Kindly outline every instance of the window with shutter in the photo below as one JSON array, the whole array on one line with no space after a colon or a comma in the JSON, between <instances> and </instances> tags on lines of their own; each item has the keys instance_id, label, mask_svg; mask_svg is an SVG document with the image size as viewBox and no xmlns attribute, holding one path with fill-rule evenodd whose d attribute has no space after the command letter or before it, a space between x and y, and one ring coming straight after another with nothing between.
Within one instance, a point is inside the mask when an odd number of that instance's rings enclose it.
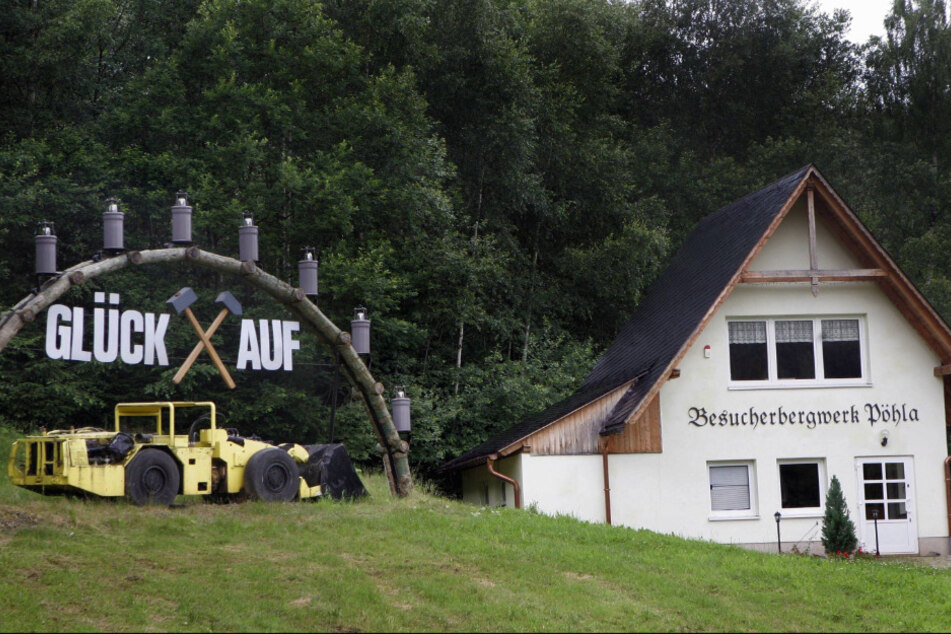
<instances>
[{"instance_id":1,"label":"window with shutter","mask_svg":"<svg viewBox=\"0 0 951 634\"><path fill-rule=\"evenodd\" d=\"M709 464L709 475L711 510L715 514L725 512L744 512L749 515L753 510L753 497L751 487L751 464Z\"/></svg>"}]
</instances>

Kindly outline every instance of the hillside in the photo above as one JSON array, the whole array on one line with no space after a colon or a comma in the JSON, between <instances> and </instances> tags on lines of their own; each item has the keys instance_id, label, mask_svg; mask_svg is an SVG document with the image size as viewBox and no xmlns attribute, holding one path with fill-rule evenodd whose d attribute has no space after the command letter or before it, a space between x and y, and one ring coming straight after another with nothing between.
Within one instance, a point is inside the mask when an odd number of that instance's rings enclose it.
<instances>
[{"instance_id":1,"label":"hillside","mask_svg":"<svg viewBox=\"0 0 951 634\"><path fill-rule=\"evenodd\" d=\"M4 474L0 492L0 625L1 631L849 631L946 631L951 607L951 571L892 561L836 561L796 555L777 556L623 528L586 524L567 517L549 517L523 510L478 508L431 495L419 488L408 500L391 498L381 474L364 477L373 497L358 503L263 504L211 505L188 499L175 508L136 508L121 502L85 501L43 497L10 487Z\"/></svg>"}]
</instances>

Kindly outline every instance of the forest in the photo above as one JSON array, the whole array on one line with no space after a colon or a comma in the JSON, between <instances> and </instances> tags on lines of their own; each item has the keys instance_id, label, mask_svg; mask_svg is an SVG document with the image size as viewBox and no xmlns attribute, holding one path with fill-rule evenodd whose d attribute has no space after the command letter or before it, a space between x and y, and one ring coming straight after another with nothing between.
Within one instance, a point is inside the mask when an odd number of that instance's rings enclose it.
<instances>
[{"instance_id":1,"label":"forest","mask_svg":"<svg viewBox=\"0 0 951 634\"><path fill-rule=\"evenodd\" d=\"M34 288L34 236L39 221L54 222L61 268L98 256L107 198L120 200L127 249L161 248L170 239L170 208L182 189L193 207L194 244L236 258L242 213L250 210L260 233L260 268L295 285L301 248L314 246L319 264L319 308L345 331L357 306L367 307L372 326L371 373L388 388L404 384L412 401L411 467L421 477L432 477L437 466L574 391L698 219L807 163L816 165L945 319L951 318L951 34L945 0L894 0L883 37L856 44L846 39L847 12L826 13L801 0L0 0L0 312L7 312ZM177 386L171 381L183 354L166 367L54 360L46 355L44 318L19 333L0 354L0 426L22 430L106 425L117 400L212 400L242 432L298 442L345 442L354 459L370 466L379 461L365 411L338 375L334 355L302 335L293 372L236 372L237 390L228 390L205 355ZM162 313L166 299L185 285L199 290L202 323L214 318L213 295L228 289L240 299L247 318L287 318L268 298L212 273L170 265L165 269L131 269L72 288L62 303L91 308L95 292L121 293L122 306ZM195 335L173 315L169 349L191 348ZM226 320L216 338L237 340L238 320Z\"/></svg>"}]
</instances>

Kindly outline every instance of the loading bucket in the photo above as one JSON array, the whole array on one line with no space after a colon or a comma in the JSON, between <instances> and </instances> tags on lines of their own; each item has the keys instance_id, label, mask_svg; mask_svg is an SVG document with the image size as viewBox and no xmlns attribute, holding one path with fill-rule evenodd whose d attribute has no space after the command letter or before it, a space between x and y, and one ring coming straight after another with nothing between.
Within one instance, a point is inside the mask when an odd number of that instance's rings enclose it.
<instances>
[{"instance_id":1,"label":"loading bucket","mask_svg":"<svg viewBox=\"0 0 951 634\"><path fill-rule=\"evenodd\" d=\"M344 499L353 500L368 495L367 491L355 470L346 449L342 443L308 445L304 447L310 455L308 462L301 471L301 475L310 487L320 484L322 495L331 497L336 500Z\"/></svg>"}]
</instances>

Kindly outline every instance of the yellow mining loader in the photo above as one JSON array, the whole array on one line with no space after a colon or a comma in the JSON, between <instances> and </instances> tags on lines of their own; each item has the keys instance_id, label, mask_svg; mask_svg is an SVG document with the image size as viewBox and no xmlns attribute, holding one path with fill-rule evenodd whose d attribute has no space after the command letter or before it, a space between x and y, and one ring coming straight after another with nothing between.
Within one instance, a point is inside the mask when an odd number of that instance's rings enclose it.
<instances>
[{"instance_id":1,"label":"yellow mining loader","mask_svg":"<svg viewBox=\"0 0 951 634\"><path fill-rule=\"evenodd\" d=\"M242 437L235 430L218 427L218 415L214 402L162 402L118 403L114 410L114 431L92 428L49 431L15 441L7 470L13 484L45 494L95 495L105 497L125 497L137 505L153 504L170 505L178 494L210 496L216 498L247 497L273 501L316 498L321 495L319 466L314 459L314 448L290 443L275 446L254 437ZM182 419L191 421L186 431L181 433L178 426Z\"/></svg>"}]
</instances>

